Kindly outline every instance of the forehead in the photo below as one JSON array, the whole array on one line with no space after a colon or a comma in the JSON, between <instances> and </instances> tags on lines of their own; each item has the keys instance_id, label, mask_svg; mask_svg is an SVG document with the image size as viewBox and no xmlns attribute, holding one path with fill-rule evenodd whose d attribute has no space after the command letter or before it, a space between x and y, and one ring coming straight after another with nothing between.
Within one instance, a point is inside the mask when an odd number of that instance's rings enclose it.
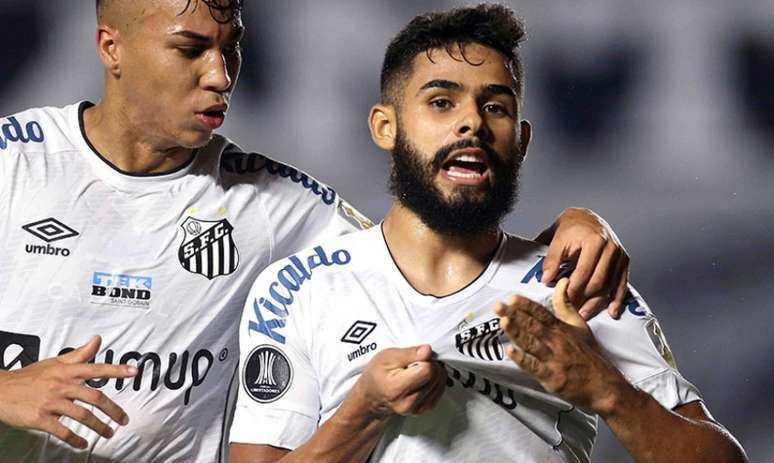
<instances>
[{"instance_id":1,"label":"forehead","mask_svg":"<svg viewBox=\"0 0 774 463\"><path fill-rule=\"evenodd\" d=\"M412 63L412 71L406 87L409 94L413 94L427 82L433 80L448 80L460 83L469 88L477 88L482 85L495 84L513 87L513 79L507 58L499 52L491 48L478 44L468 44L460 48L456 45L448 49L442 48L433 49L417 54Z\"/></svg>"},{"instance_id":2,"label":"forehead","mask_svg":"<svg viewBox=\"0 0 774 463\"><path fill-rule=\"evenodd\" d=\"M230 35L244 30L240 14L233 14L232 9L217 8L217 5L226 5L230 2L223 0L211 2L213 7L203 0L152 0L144 2L144 29L153 31L172 32L179 30L190 30L203 35L213 36Z\"/></svg>"}]
</instances>

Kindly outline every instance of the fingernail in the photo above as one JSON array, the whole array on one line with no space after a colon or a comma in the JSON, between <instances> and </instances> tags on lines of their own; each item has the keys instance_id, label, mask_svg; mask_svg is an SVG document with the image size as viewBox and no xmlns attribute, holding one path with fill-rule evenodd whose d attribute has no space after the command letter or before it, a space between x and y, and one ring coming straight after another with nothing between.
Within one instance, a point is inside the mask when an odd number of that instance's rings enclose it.
<instances>
[{"instance_id":1,"label":"fingernail","mask_svg":"<svg viewBox=\"0 0 774 463\"><path fill-rule=\"evenodd\" d=\"M138 373L138 369L136 367L132 366L127 366L126 368L128 374L135 375Z\"/></svg>"},{"instance_id":2,"label":"fingernail","mask_svg":"<svg viewBox=\"0 0 774 463\"><path fill-rule=\"evenodd\" d=\"M124 415L120 421L120 424L124 426L128 425L129 421L129 419L128 415Z\"/></svg>"},{"instance_id":3,"label":"fingernail","mask_svg":"<svg viewBox=\"0 0 774 463\"><path fill-rule=\"evenodd\" d=\"M112 428L108 428L107 432L107 436L105 437L109 438L113 437L114 433L114 430Z\"/></svg>"}]
</instances>

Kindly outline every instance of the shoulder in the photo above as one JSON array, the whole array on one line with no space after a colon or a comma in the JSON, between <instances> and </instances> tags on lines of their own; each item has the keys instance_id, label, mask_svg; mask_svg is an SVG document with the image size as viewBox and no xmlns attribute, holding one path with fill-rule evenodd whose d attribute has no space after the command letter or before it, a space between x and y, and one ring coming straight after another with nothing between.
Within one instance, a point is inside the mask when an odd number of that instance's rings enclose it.
<instances>
[{"instance_id":1,"label":"shoulder","mask_svg":"<svg viewBox=\"0 0 774 463\"><path fill-rule=\"evenodd\" d=\"M374 240L382 238L377 226L371 229L358 231L320 240L312 245L294 253L287 257L276 261L271 264L262 272L258 280L270 286L276 282L288 290L297 291L314 277L318 282L328 276L342 273L359 272L366 271L374 267L374 249L379 243Z\"/></svg>"},{"instance_id":2,"label":"shoulder","mask_svg":"<svg viewBox=\"0 0 774 463\"><path fill-rule=\"evenodd\" d=\"M0 151L31 152L55 152L74 148L72 130L79 130L78 117L79 103L60 108L50 107L33 108L0 118Z\"/></svg>"},{"instance_id":3,"label":"shoulder","mask_svg":"<svg viewBox=\"0 0 774 463\"><path fill-rule=\"evenodd\" d=\"M236 181L244 181L255 182L260 191L270 194L274 192L283 194L286 199L310 198L330 206L337 202L338 196L335 190L303 171L289 164L278 161L263 154L252 152L247 152L231 141L224 138L223 147L220 159L220 169L223 176L232 178Z\"/></svg>"},{"instance_id":4,"label":"shoulder","mask_svg":"<svg viewBox=\"0 0 774 463\"><path fill-rule=\"evenodd\" d=\"M312 305L312 300L324 308L327 298L336 293L337 281L350 281L349 275L355 274L362 278L361 273L372 271L365 251L370 241L369 234L374 234L372 229L325 240L277 261L265 268L257 278L251 290L243 317L249 336L254 333L266 336L281 344L286 343L286 324L292 320L305 320L305 326L322 313L318 310L308 311Z\"/></svg>"},{"instance_id":5,"label":"shoulder","mask_svg":"<svg viewBox=\"0 0 774 463\"><path fill-rule=\"evenodd\" d=\"M550 296L552 289L541 282L543 275L543 262L547 252L547 247L534 241L504 232L503 242L497 256L500 267L491 284L499 289L511 292L518 292L538 302L542 302Z\"/></svg>"}]
</instances>

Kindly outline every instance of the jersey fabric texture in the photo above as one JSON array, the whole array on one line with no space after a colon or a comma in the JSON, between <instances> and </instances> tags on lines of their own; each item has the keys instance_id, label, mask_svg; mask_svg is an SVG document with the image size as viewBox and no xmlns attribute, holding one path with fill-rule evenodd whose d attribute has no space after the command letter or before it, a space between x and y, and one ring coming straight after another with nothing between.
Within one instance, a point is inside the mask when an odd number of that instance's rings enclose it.
<instances>
[{"instance_id":1,"label":"jersey fabric texture","mask_svg":"<svg viewBox=\"0 0 774 463\"><path fill-rule=\"evenodd\" d=\"M321 238L355 230L351 217L361 218L330 189L302 172L258 154L247 154L223 137L217 135L179 170L163 175L129 175L110 165L90 144L83 129L83 111L92 104L85 102L62 108L32 109L0 120L0 344L2 368L10 371L73 349L99 333L104 340L95 362L135 364L140 372L134 379L96 379L87 383L105 393L127 412L131 421L110 439L101 438L85 427L63 417L65 424L89 441L88 450L74 450L49 435L0 426L0 461L29 462L214 462L224 458L221 451L230 383L238 367L237 331L242 307L257 274L270 262L310 245Z\"/></svg>"},{"instance_id":2,"label":"jersey fabric texture","mask_svg":"<svg viewBox=\"0 0 774 463\"><path fill-rule=\"evenodd\" d=\"M477 279L459 292L440 298L415 291L394 264L379 227L331 240L270 265L258 278L247 301L240 328L241 366L237 407L230 437L232 442L263 444L293 449L307 441L321 424L333 415L372 357L383 348L430 344L447 371L447 388L439 404L431 411L418 416L392 418L370 461L381 462L514 461L523 462L589 462L598 419L542 389L539 383L504 355L503 346L507 341L493 312L494 304L516 293L551 308L552 289L540 283L545 246L504 233L493 260ZM698 391L678 373L654 315L633 289L626 300L627 310L618 322L602 313L589 323L602 349L633 385L647 392L668 409L699 399Z\"/></svg>"}]
</instances>

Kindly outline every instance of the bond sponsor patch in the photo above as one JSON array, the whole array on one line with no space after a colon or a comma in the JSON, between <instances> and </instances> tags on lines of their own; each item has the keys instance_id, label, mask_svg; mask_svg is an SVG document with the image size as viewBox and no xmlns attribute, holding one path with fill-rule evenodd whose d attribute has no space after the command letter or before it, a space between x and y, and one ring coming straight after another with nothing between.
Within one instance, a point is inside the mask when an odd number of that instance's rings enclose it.
<instances>
[{"instance_id":1,"label":"bond sponsor patch","mask_svg":"<svg viewBox=\"0 0 774 463\"><path fill-rule=\"evenodd\" d=\"M474 358L491 361L503 360L504 356L504 352L500 338L502 331L500 327L498 318L494 318L486 322L468 328L455 335L455 345L458 351L464 355Z\"/></svg>"},{"instance_id":2,"label":"bond sponsor patch","mask_svg":"<svg viewBox=\"0 0 774 463\"><path fill-rule=\"evenodd\" d=\"M239 261L239 256L237 248L232 236L233 226L225 219L214 221L205 221L188 216L181 225L184 233L183 241L179 249L179 260L183 267L190 272L200 274L211 280L219 276L229 275L237 269Z\"/></svg>"},{"instance_id":3,"label":"bond sponsor patch","mask_svg":"<svg viewBox=\"0 0 774 463\"><path fill-rule=\"evenodd\" d=\"M259 345L249 354L243 370L243 384L247 393L256 401L260 403L270 403L276 401L285 394L292 382L293 374L292 366L283 352L272 345Z\"/></svg>"},{"instance_id":4,"label":"bond sponsor patch","mask_svg":"<svg viewBox=\"0 0 774 463\"><path fill-rule=\"evenodd\" d=\"M144 309L149 309L151 302L153 286L153 279L149 276L122 274L117 274L105 272L93 272L91 282L90 302L96 304L133 307Z\"/></svg>"}]
</instances>

